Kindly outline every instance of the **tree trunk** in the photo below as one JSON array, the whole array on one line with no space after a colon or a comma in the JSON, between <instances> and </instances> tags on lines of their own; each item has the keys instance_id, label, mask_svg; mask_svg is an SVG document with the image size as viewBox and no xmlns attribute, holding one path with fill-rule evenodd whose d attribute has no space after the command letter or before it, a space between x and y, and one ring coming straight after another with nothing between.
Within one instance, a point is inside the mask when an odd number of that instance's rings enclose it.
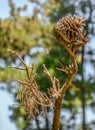
<instances>
[{"instance_id":1,"label":"tree trunk","mask_svg":"<svg viewBox=\"0 0 95 130\"><path fill-rule=\"evenodd\" d=\"M86 130L86 119L85 114L86 116L85 111L85 107L86 103L85 98L85 88L84 87L86 86L83 86L82 89L82 94L83 92L82 97L82 113L83 117L82 128L84 130Z\"/></svg>"},{"instance_id":2,"label":"tree trunk","mask_svg":"<svg viewBox=\"0 0 95 130\"><path fill-rule=\"evenodd\" d=\"M82 85L81 89L82 93L82 113L83 117L82 128L84 130L86 130L86 124L85 111L86 101L85 96L86 92L84 84L84 55L85 51L83 46L82 51L82 63L83 67L82 65L83 70L82 75Z\"/></svg>"}]
</instances>

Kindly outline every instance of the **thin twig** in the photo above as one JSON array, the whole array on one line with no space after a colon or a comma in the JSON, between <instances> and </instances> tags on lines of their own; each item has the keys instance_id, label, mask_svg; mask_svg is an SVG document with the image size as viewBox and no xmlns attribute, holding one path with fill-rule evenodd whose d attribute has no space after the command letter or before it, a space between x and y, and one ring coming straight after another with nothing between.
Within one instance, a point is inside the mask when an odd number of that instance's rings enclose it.
<instances>
[{"instance_id":1,"label":"thin twig","mask_svg":"<svg viewBox=\"0 0 95 130\"><path fill-rule=\"evenodd\" d=\"M18 58L24 66L26 70L28 79L29 79L29 71L27 66L22 58L14 51L10 49L6 50L12 54L14 54L17 58L18 56Z\"/></svg>"}]
</instances>

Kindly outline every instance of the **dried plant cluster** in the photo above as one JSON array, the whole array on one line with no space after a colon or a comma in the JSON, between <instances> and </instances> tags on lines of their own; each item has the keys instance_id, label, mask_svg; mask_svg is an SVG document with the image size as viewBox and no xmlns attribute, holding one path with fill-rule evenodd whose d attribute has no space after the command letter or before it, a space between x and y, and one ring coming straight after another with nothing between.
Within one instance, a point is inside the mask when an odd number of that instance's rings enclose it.
<instances>
[{"instance_id":1,"label":"dried plant cluster","mask_svg":"<svg viewBox=\"0 0 95 130\"><path fill-rule=\"evenodd\" d=\"M47 112L47 108L51 106L54 106L54 112L53 125L52 130L58 130L60 121L59 122L60 115L60 111L62 103L62 99L64 94L67 90L71 84L72 81L78 70L76 60L76 53L80 47L81 47L88 42L88 39L86 35L86 31L84 31L84 22L85 20L81 17L78 18L78 19L74 16L66 17L60 18L55 27L55 31L57 40L65 47L71 58L71 65L65 67L61 62L59 62L61 67L56 69L65 72L68 76L68 78L65 83L61 87L60 85L60 81L55 76L53 79L45 65L43 65L44 71L44 72L49 80L51 81L52 86L48 89L47 94L40 91L40 89L36 81L36 75L34 72L34 67L32 64L31 71L30 73L30 68L27 67L25 63L19 56L15 51L9 50L9 52L17 56L24 66L24 69L22 70L25 70L27 74L27 78L23 81L18 80L20 81L18 82L22 85L21 86L18 93L18 100L20 101L20 105L22 105L25 109L28 114L28 116L30 119L35 117L35 116L39 114L40 107L43 111Z\"/></svg>"},{"instance_id":2,"label":"dried plant cluster","mask_svg":"<svg viewBox=\"0 0 95 130\"><path fill-rule=\"evenodd\" d=\"M23 81L20 80L18 81L21 85L17 95L17 100L19 100L21 105L22 106L24 107L27 113L28 119L32 119L36 117L36 116L40 114L40 110L41 112L42 110L47 113L47 108L51 106L52 104L51 100L49 98L46 94L46 93L41 92L39 87L36 81L36 74L34 72L34 65L32 65L30 74L29 71L28 72L29 77ZM28 68L26 69L28 70Z\"/></svg>"},{"instance_id":3,"label":"dried plant cluster","mask_svg":"<svg viewBox=\"0 0 95 130\"><path fill-rule=\"evenodd\" d=\"M88 41L87 35L85 30L84 29L84 25L85 25L84 23L85 19L81 17L77 18L74 16L67 17L66 15L66 17L62 17L57 23L55 27L56 37L60 42L66 49L69 54L70 54L72 62L72 64L68 66L64 67L62 63L60 62L61 67L62 67L61 69L57 68L57 69L62 71L66 73L68 75L70 75L74 73L75 72L77 72L76 55L76 53L79 49L81 47L87 43Z\"/></svg>"},{"instance_id":4,"label":"dried plant cluster","mask_svg":"<svg viewBox=\"0 0 95 130\"><path fill-rule=\"evenodd\" d=\"M53 80L50 74L45 65L43 65L44 71L44 72L49 80L51 81L52 85L53 86L49 89L48 90L48 94L45 93L40 91L40 89L36 81L36 76L37 76L34 71L34 66L32 63L31 68L27 67L27 66L21 57L19 57L19 56L15 51L8 49L8 53L9 52L17 56L18 58L24 66L24 68L20 68L12 67L13 68L21 70L25 70L27 75L27 77L24 81L20 80L17 81L20 83L20 87L18 91L17 98L18 102L19 100L20 106L23 106L27 114L27 118L29 119L33 119L34 118L41 113L40 112L40 111L44 111L47 115L47 108L51 106L53 106L54 102L54 99L57 99L60 94L59 88L60 90L59 80L54 77L54 78Z\"/></svg>"},{"instance_id":5,"label":"dried plant cluster","mask_svg":"<svg viewBox=\"0 0 95 130\"><path fill-rule=\"evenodd\" d=\"M15 51L8 49L9 52L17 56L18 58L24 66L24 68L20 69L22 68L15 68L21 70L25 70L27 75L27 77L24 81L20 80L17 81L20 83L20 87L18 91L17 98L18 102L19 100L20 105L24 107L25 110L27 115L27 119L32 119L36 117L38 114L39 116L40 111L43 110L46 114L47 112L47 108L51 106L52 105L52 101L51 100L46 94L46 93L41 92L39 87L36 81L36 76L37 76L34 72L34 65L32 64L31 68L28 68L22 58L20 57L19 56ZM44 64L45 72L48 73L46 72L47 70ZM14 68L16 67L11 67Z\"/></svg>"},{"instance_id":6,"label":"dried plant cluster","mask_svg":"<svg viewBox=\"0 0 95 130\"><path fill-rule=\"evenodd\" d=\"M58 34L57 37L58 40L62 40L63 42L68 43L68 47L72 49L73 51L74 54L79 48L80 47L84 45L84 44L88 42L88 39L86 35L86 31L84 31L84 25L85 25L84 23L85 19L81 17L78 18L78 19L74 16L66 17L68 16L64 17L63 17L60 19L59 20L56 25L55 28L55 30L57 33Z\"/></svg>"}]
</instances>

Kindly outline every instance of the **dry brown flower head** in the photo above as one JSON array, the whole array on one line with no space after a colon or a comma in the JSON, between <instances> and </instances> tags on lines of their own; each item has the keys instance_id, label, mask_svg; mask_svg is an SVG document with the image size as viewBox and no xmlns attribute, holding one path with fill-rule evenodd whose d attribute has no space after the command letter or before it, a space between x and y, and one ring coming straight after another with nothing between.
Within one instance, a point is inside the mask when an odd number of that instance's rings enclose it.
<instances>
[{"instance_id":1,"label":"dry brown flower head","mask_svg":"<svg viewBox=\"0 0 95 130\"><path fill-rule=\"evenodd\" d=\"M83 46L86 42L87 44L88 39L86 35L86 31L84 31L84 25L85 25L84 23L85 19L81 17L77 18L74 16L69 16L71 17L66 16L61 18L60 18L55 27L55 30L58 35L57 34L57 39L59 40L63 40L64 42L69 44L70 47L70 44L72 48L72 45L75 49L76 45L78 47Z\"/></svg>"}]
</instances>

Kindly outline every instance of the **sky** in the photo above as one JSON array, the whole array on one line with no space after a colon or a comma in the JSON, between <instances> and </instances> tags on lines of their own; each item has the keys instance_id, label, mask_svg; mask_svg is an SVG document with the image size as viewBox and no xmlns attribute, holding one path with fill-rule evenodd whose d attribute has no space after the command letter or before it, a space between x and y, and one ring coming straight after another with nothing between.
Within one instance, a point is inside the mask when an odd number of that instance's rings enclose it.
<instances>
[{"instance_id":1,"label":"sky","mask_svg":"<svg viewBox=\"0 0 95 130\"><path fill-rule=\"evenodd\" d=\"M11 113L12 112L8 110L8 107L13 105L14 103L12 99L13 99L12 96L11 94L10 96L10 94L3 90L4 91L0 90L0 130L17 130L15 124L9 120L9 117ZM1 85L0 85L1 88L3 86Z\"/></svg>"},{"instance_id":2,"label":"sky","mask_svg":"<svg viewBox=\"0 0 95 130\"><path fill-rule=\"evenodd\" d=\"M0 0L0 18L5 19L3 18L9 17L9 12L8 1L6 0Z\"/></svg>"},{"instance_id":3,"label":"sky","mask_svg":"<svg viewBox=\"0 0 95 130\"><path fill-rule=\"evenodd\" d=\"M8 18L10 15L10 10L8 2L8 0L0 0L0 18L3 19ZM13 0L13 1L16 5L16 7L23 7L25 4L28 5L28 8L26 12L24 12L24 16L25 15L31 15L32 13L33 6L35 6L35 4L33 5L32 3L32 6L30 2L27 1L29 0ZM23 13L21 14L22 16L23 14ZM22 1L23 1L23 2L22 3Z\"/></svg>"},{"instance_id":4,"label":"sky","mask_svg":"<svg viewBox=\"0 0 95 130\"><path fill-rule=\"evenodd\" d=\"M9 116L11 113L8 109L9 105L13 105L14 103L12 99L12 95L9 94L5 91L0 90L0 130L17 130L16 126L15 128L15 123L13 123L9 120ZM3 19L7 18L11 15L9 15L10 9L8 5L8 0L0 0L0 18ZM31 8L31 4L28 3L27 0L13 0L16 4L18 6L22 6L26 4L28 4L28 12L27 10L26 15L28 15L32 14L32 12L30 8ZM87 119L89 122L89 120L90 119L93 118L95 119L95 117L93 117L93 113L88 109L87 114L87 118L88 116L89 118L90 117L88 120L88 118ZM91 45L87 45L89 46L94 49L95 49L95 42L94 44L95 38L92 38ZM93 73L91 68L88 64L87 68L89 67L88 71L89 73ZM0 86L4 85L5 84L0 84ZM80 117L79 118L80 120Z\"/></svg>"}]
</instances>

